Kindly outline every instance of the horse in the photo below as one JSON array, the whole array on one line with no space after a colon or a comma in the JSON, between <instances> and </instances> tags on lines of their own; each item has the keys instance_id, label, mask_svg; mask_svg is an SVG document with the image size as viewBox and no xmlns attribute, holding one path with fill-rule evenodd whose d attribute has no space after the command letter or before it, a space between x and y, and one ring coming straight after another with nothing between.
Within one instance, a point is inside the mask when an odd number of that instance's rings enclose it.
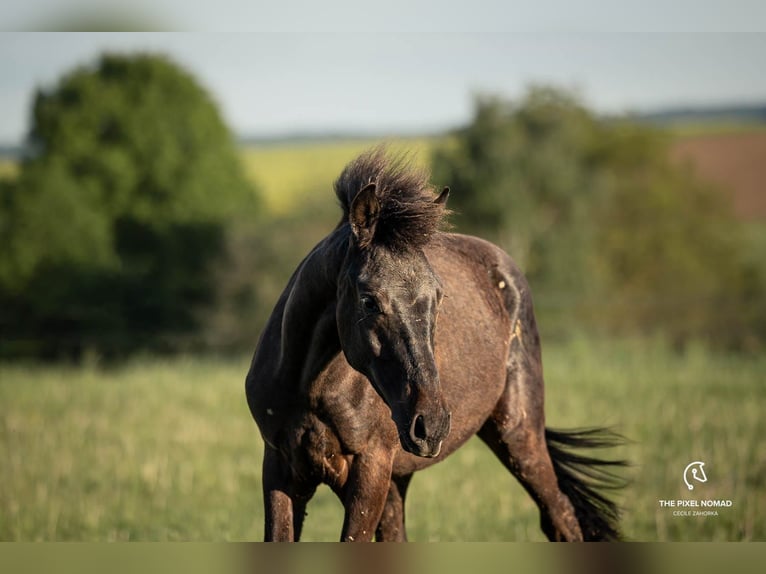
<instances>
[{"instance_id":1,"label":"horse","mask_svg":"<svg viewBox=\"0 0 766 574\"><path fill-rule=\"evenodd\" d=\"M333 186L343 212L340 222L300 263L277 302L261 334L245 382L247 402L263 438L262 482L265 514L264 541L299 541L307 504L320 484L328 484L345 508L340 541L406 541L405 501L412 474L444 459L477 434L539 506L541 530L552 541L619 540L619 509L603 490L616 487L614 468L625 463L583 455L581 449L615 446L620 437L606 428L554 430L545 427L541 347L528 282L510 256L484 239L444 231L449 187L436 195L427 170L415 168L407 158L376 147L348 163Z\"/></svg>"}]
</instances>

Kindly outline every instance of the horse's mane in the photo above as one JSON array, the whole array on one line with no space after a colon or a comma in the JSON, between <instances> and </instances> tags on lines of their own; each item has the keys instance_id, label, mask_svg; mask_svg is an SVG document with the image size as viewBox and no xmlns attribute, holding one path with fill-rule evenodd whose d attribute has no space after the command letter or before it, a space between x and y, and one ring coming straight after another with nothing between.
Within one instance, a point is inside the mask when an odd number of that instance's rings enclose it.
<instances>
[{"instance_id":1,"label":"horse's mane","mask_svg":"<svg viewBox=\"0 0 766 574\"><path fill-rule=\"evenodd\" d=\"M430 175L426 169L414 166L410 158L405 155L390 155L384 146L378 146L364 153L348 164L335 182L334 188L343 210L341 225L348 220L350 206L357 193L370 182L376 184L376 195L380 204L380 212L372 243L396 249L424 246L439 228L448 212L443 204L434 202L436 195L429 181Z\"/></svg>"}]
</instances>

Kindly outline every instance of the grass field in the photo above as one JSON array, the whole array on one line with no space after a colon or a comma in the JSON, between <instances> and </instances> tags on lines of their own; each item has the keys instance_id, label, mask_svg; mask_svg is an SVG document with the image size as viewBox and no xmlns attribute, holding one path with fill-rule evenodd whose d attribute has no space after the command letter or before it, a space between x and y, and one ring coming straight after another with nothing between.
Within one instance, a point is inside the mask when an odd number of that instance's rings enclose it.
<instances>
[{"instance_id":1,"label":"grass field","mask_svg":"<svg viewBox=\"0 0 766 574\"><path fill-rule=\"evenodd\" d=\"M243 382L248 360L182 359L138 359L118 368L2 365L0 376L0 540L259 540L262 535L262 505L260 487L261 442L244 400ZM545 348L548 424L554 427L614 424L633 441L619 454L632 460L631 483L622 496L625 534L635 540L766 540L766 421L764 417L766 358L717 357L695 348L682 355L671 353L662 343L577 341ZM541 540L536 510L528 497L481 443L474 440L444 463L415 476L408 501L408 529L413 540ZM323 487L309 506L304 539L336 540L342 521L341 504ZM658 507L658 499L691 498L732 499L733 507L719 510L719 516L677 517ZM695 459L705 461L709 481L691 495L682 482L683 467Z\"/></svg>"}]
</instances>

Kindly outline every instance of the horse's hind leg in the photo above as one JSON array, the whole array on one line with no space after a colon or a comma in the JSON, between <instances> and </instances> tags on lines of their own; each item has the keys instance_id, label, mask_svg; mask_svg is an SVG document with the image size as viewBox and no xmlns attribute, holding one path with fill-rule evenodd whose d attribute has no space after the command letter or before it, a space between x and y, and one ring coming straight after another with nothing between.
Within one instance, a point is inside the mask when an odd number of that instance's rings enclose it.
<instances>
[{"instance_id":1,"label":"horse's hind leg","mask_svg":"<svg viewBox=\"0 0 766 574\"><path fill-rule=\"evenodd\" d=\"M552 463L546 449L544 438L540 439L538 435L524 430L512 430L514 434L518 432L519 436L510 438L507 430L494 418L487 421L478 434L518 480L538 505L541 515L541 528L550 540L561 541L582 541L582 534L571 502L559 489Z\"/></svg>"},{"instance_id":2,"label":"horse's hind leg","mask_svg":"<svg viewBox=\"0 0 766 574\"><path fill-rule=\"evenodd\" d=\"M412 475L401 476L403 477L393 477L390 482L388 494L380 522L376 530L376 541L383 542L402 542L407 541L405 526L405 509L404 509L406 494Z\"/></svg>"},{"instance_id":3,"label":"horse's hind leg","mask_svg":"<svg viewBox=\"0 0 766 574\"><path fill-rule=\"evenodd\" d=\"M583 537L572 503L560 490L553 464L546 445L543 403L543 382L538 339L534 319L526 323L530 328L526 334L532 339L527 342L519 322L514 330L505 389L492 414L480 430L478 434L517 479L536 502L541 512L541 528L550 540L580 541Z\"/></svg>"}]
</instances>

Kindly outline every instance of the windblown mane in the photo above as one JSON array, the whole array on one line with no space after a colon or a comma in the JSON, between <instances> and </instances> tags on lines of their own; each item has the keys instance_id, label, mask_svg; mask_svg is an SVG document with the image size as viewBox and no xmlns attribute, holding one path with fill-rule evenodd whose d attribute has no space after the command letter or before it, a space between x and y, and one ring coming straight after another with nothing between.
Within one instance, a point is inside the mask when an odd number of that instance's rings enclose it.
<instances>
[{"instance_id":1,"label":"windblown mane","mask_svg":"<svg viewBox=\"0 0 766 574\"><path fill-rule=\"evenodd\" d=\"M385 147L379 146L364 153L347 165L335 183L334 188L343 210L342 224L348 220L350 206L357 193L370 182L376 184L376 195L380 204L380 212L373 239L373 243L391 248L423 247L441 225L447 212L443 204L434 202L436 196L429 180L430 175L427 170L415 167L406 156L388 154Z\"/></svg>"}]
</instances>

